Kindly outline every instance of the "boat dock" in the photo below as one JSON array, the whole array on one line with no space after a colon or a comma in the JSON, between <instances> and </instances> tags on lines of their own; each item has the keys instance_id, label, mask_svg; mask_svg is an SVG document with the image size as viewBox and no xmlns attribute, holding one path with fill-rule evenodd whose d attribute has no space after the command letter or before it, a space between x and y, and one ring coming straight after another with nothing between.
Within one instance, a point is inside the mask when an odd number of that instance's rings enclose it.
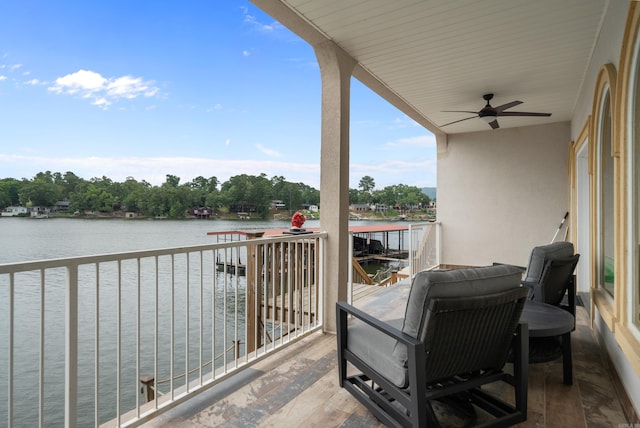
<instances>
[{"instance_id":1,"label":"boat dock","mask_svg":"<svg viewBox=\"0 0 640 428\"><path fill-rule=\"evenodd\" d=\"M362 265L371 262L394 262L408 259L407 235L409 226L396 224L383 224L379 225L349 225L349 230L353 235L353 259ZM222 242L229 242L233 241L286 234L290 229L258 229L254 230L239 230L208 232L207 235L225 238ZM222 271L226 270L231 273L245 274L246 266L242 261L221 260L217 261L218 270ZM307 228L306 232L319 232L320 228Z\"/></svg>"}]
</instances>

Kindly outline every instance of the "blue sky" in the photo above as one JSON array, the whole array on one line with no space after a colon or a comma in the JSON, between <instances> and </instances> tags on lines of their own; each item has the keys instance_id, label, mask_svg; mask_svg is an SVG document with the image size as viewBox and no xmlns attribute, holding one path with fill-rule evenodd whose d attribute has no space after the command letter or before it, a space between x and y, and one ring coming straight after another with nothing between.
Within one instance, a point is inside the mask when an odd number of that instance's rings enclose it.
<instances>
[{"instance_id":1,"label":"blue sky","mask_svg":"<svg viewBox=\"0 0 640 428\"><path fill-rule=\"evenodd\" d=\"M320 73L312 47L250 3L236 0L134 1L23 0L2 2L0 6L0 178L31 178L40 171L72 172L86 179L105 176L119 182L129 176L158 185L165 181L166 174L174 174L185 183L198 176L216 176L221 182L236 174L283 175L288 181L301 182L320 188ZM436 185L436 149L434 136L353 78L351 108L350 187L356 188L362 175L373 176L377 189L394 183L423 187Z\"/></svg>"}]
</instances>

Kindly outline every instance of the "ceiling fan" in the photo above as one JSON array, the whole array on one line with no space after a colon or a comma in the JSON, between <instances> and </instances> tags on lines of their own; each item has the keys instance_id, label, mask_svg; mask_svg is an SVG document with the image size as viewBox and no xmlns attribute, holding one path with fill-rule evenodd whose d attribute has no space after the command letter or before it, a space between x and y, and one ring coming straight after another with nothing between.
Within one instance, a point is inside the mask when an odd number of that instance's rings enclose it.
<instances>
[{"instance_id":1,"label":"ceiling fan","mask_svg":"<svg viewBox=\"0 0 640 428\"><path fill-rule=\"evenodd\" d=\"M475 118L478 118L489 124L492 129L500 128L496 117L505 116L530 116L547 117L551 116L551 113L520 112L504 111L522 103L522 101L513 101L493 108L490 104L490 100L493 98L494 94L490 93L483 95L483 99L488 103L478 112L470 111L442 111L446 112L469 113L474 115L469 117L468 117L441 125L443 127L463 121Z\"/></svg>"}]
</instances>

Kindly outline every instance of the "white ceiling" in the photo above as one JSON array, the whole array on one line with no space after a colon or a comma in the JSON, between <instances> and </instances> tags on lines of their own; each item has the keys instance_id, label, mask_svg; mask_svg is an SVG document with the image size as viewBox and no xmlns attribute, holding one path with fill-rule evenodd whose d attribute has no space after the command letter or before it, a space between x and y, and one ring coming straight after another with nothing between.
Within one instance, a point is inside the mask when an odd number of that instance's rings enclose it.
<instances>
[{"instance_id":1,"label":"white ceiling","mask_svg":"<svg viewBox=\"0 0 640 428\"><path fill-rule=\"evenodd\" d=\"M552 117L499 117L500 127L505 128L549 123L570 120L590 57L598 36L608 0L251 0L257 5L312 44L328 37L359 62L359 66L411 106L427 121L438 126L473 115L462 113L445 113L441 110L461 110L478 111L484 106L483 93L494 93L493 107L519 99L525 103L507 111L549 112ZM488 125L475 118L439 129L429 126L435 132L456 133L491 129Z\"/></svg>"}]
</instances>

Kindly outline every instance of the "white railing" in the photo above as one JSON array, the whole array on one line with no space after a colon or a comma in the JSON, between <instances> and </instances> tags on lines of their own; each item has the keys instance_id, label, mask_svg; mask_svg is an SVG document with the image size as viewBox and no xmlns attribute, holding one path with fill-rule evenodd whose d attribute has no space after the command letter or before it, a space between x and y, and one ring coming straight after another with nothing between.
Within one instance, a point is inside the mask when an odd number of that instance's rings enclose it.
<instances>
[{"instance_id":1,"label":"white railing","mask_svg":"<svg viewBox=\"0 0 640 428\"><path fill-rule=\"evenodd\" d=\"M135 426L205 390L239 369L249 366L275 350L321 327L323 247L326 233L291 235L215 244L0 265L0 417L10 426Z\"/></svg>"},{"instance_id":2,"label":"white railing","mask_svg":"<svg viewBox=\"0 0 640 428\"><path fill-rule=\"evenodd\" d=\"M418 272L424 270L435 269L440 265L441 255L441 226L440 222L430 222L426 223L412 223L409 227L409 269L411 279Z\"/></svg>"}]
</instances>

